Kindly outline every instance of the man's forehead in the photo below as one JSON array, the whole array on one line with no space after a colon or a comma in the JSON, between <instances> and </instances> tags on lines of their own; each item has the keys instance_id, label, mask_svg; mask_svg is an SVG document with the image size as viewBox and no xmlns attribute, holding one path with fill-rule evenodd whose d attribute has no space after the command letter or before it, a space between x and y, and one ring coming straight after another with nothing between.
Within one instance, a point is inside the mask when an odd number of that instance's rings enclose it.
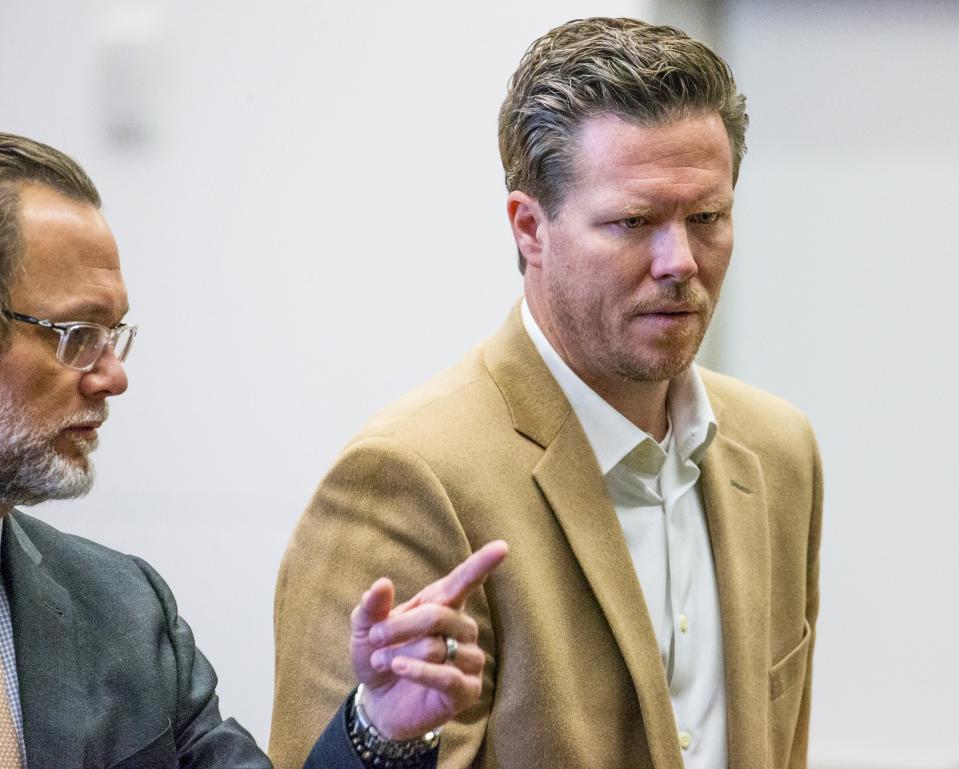
<instances>
[{"instance_id":1,"label":"man's forehead","mask_svg":"<svg viewBox=\"0 0 959 769\"><path fill-rule=\"evenodd\" d=\"M645 191L654 196L657 185L668 185L677 193L699 200L716 198L718 202L732 197L732 152L725 127L718 114L711 113L658 124L646 125L628 121L614 115L604 115L588 119L577 132L575 149L573 153L574 186L599 190L612 182L641 196Z\"/></svg>"},{"instance_id":2,"label":"man's forehead","mask_svg":"<svg viewBox=\"0 0 959 769\"><path fill-rule=\"evenodd\" d=\"M52 189L41 185L26 185L21 194L21 234L23 245L23 256L19 271L11 288L14 300L29 302L31 313L45 311L62 317L119 320L116 316L126 310L127 297L120 270L118 251L111 232L101 212L90 203L71 199Z\"/></svg>"},{"instance_id":3,"label":"man's forehead","mask_svg":"<svg viewBox=\"0 0 959 769\"><path fill-rule=\"evenodd\" d=\"M726 129L718 113L707 113L649 124L628 120L614 114L604 114L589 118L582 123L575 135L574 154L578 162L596 164L609 159L627 157L632 164L670 164L699 163L705 160L726 164L732 169L732 150Z\"/></svg>"},{"instance_id":4,"label":"man's forehead","mask_svg":"<svg viewBox=\"0 0 959 769\"><path fill-rule=\"evenodd\" d=\"M56 239L69 240L82 244L95 241L97 246L112 245L99 255L109 257L113 262L118 259L112 233L101 211L90 202L70 197L49 186L36 183L25 183L20 190L20 226L25 245L29 247L34 241Z\"/></svg>"}]
</instances>

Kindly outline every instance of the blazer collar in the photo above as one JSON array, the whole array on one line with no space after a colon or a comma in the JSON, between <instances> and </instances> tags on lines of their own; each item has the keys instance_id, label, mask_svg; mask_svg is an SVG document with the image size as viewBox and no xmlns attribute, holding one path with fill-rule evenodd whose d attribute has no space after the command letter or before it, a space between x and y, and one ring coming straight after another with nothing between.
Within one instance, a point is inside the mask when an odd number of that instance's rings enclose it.
<instances>
[{"instance_id":1,"label":"blazer collar","mask_svg":"<svg viewBox=\"0 0 959 769\"><path fill-rule=\"evenodd\" d=\"M501 330L485 346L485 361L491 376L502 392L516 430L542 447L546 447L557 434L571 412L571 408L561 389L552 376L523 327L520 315L520 303L516 302Z\"/></svg>"},{"instance_id":2,"label":"blazer collar","mask_svg":"<svg viewBox=\"0 0 959 769\"><path fill-rule=\"evenodd\" d=\"M83 729L87 695L82 683L74 625L73 603L68 591L51 576L43 563L44 557L18 520L22 513L15 511L4 518L0 568L10 603L28 767L79 765L83 757Z\"/></svg>"}]
</instances>

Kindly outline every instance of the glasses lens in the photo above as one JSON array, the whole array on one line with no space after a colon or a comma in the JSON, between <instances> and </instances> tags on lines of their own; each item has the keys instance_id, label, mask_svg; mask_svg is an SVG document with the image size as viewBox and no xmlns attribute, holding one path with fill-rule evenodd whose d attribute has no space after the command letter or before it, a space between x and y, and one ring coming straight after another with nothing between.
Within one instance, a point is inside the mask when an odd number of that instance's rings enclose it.
<instances>
[{"instance_id":1,"label":"glasses lens","mask_svg":"<svg viewBox=\"0 0 959 769\"><path fill-rule=\"evenodd\" d=\"M132 347L134 338L136 334L136 326L123 326L118 330L114 347L114 354L118 360L122 362L126 360Z\"/></svg>"},{"instance_id":2,"label":"glasses lens","mask_svg":"<svg viewBox=\"0 0 959 769\"><path fill-rule=\"evenodd\" d=\"M93 365L98 358L107 340L108 330L100 327L91 325L78 325L70 327L67 331L60 349L60 360L64 365L79 369L85 369Z\"/></svg>"}]
</instances>

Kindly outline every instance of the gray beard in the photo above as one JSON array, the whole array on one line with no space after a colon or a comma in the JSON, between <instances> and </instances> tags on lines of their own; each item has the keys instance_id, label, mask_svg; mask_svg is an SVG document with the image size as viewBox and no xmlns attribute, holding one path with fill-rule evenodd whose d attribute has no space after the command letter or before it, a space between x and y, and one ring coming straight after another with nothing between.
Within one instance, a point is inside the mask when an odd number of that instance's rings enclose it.
<instances>
[{"instance_id":1,"label":"gray beard","mask_svg":"<svg viewBox=\"0 0 959 769\"><path fill-rule=\"evenodd\" d=\"M0 504L9 507L20 505L32 505L49 500L81 497L89 492L94 482L93 464L79 465L60 455L53 446L54 439L65 427L90 421L101 421L106 418L106 403L64 420L59 424L41 431L33 426L38 421L14 405L9 393L0 388ZM96 447L96 442L85 441L77 446L85 454Z\"/></svg>"}]
</instances>

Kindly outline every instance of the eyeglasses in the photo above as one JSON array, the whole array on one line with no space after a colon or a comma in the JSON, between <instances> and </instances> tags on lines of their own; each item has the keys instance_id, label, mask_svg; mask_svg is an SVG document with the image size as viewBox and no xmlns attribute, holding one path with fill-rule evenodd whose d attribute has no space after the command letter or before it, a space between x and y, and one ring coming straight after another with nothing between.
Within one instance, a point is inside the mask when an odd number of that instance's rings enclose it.
<instances>
[{"instance_id":1,"label":"eyeglasses","mask_svg":"<svg viewBox=\"0 0 959 769\"><path fill-rule=\"evenodd\" d=\"M51 321L4 309L3 314L8 318L55 331L59 334L60 339L56 354L57 360L66 367L83 372L91 370L108 347L113 350L114 356L123 363L128 356L137 332L137 327L123 324L110 328L95 323L85 322L73 322L55 323Z\"/></svg>"}]
</instances>

